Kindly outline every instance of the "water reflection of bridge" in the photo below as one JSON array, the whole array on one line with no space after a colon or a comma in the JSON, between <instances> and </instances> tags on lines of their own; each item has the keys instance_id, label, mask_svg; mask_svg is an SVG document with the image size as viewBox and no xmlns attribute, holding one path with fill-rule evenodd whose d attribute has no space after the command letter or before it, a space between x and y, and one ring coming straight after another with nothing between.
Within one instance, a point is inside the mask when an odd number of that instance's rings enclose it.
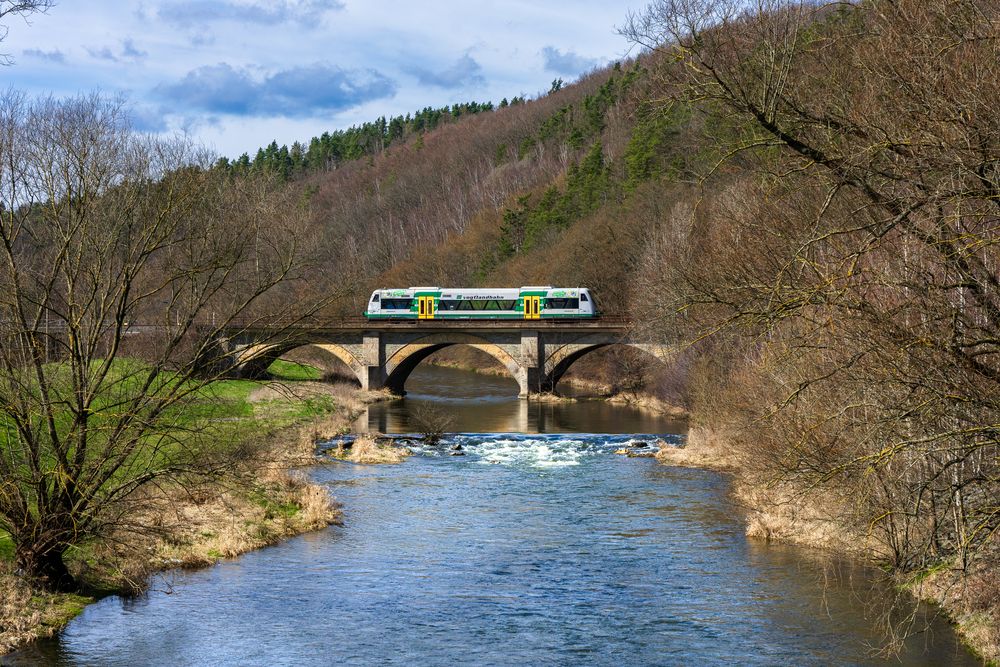
<instances>
[{"instance_id":1,"label":"water reflection of bridge","mask_svg":"<svg viewBox=\"0 0 1000 667\"><path fill-rule=\"evenodd\" d=\"M474 429L463 429L459 426L458 430L486 430L492 432L529 433L539 431L537 413L539 405L530 401L512 399L509 403L499 404L493 403L489 405L489 413L486 425L479 425ZM364 412L357 418L352 428L353 432L404 433L414 433L420 430L419 425L414 423L407 405L401 405L398 410L392 404L379 403L365 406ZM447 402L436 405L437 409L450 416L454 414L456 406Z\"/></svg>"},{"instance_id":2,"label":"water reflection of bridge","mask_svg":"<svg viewBox=\"0 0 1000 667\"><path fill-rule=\"evenodd\" d=\"M518 384L520 396L551 391L573 363L590 352L615 344L633 347L665 360L673 354L672 348L638 332L624 320L604 319L569 322L529 320L479 321L474 320L442 321L371 322L360 319L322 327L311 327L300 332L279 331L266 326L232 327L219 341L236 373L245 377L261 376L276 358L298 347L312 345L324 350L344 362L365 389L387 388L401 395L407 376L428 356L450 345L469 345L489 355L505 366Z\"/></svg>"},{"instance_id":3,"label":"water reflection of bridge","mask_svg":"<svg viewBox=\"0 0 1000 667\"><path fill-rule=\"evenodd\" d=\"M497 379L454 369L435 368L427 375L411 378L412 392L405 400L373 403L367 406L352 426L352 432L405 433L419 433L421 429L421 415L425 415L424 406L447 419L448 431L466 433L645 433L685 433L687 424L664 415L630 406L601 400L582 399L577 402L519 400L512 394L504 398L493 393L497 388ZM465 392L478 387L491 396L489 401L453 397L453 384L455 374L466 374ZM435 385L436 380L445 370L449 376L444 386Z\"/></svg>"}]
</instances>

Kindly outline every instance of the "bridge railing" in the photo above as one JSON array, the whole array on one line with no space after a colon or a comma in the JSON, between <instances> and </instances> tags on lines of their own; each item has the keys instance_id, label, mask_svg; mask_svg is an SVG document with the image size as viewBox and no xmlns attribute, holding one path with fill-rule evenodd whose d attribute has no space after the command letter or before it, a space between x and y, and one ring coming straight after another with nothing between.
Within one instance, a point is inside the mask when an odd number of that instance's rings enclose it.
<instances>
[{"instance_id":1,"label":"bridge railing","mask_svg":"<svg viewBox=\"0 0 1000 667\"><path fill-rule=\"evenodd\" d=\"M491 328L522 328L597 327L607 327L626 328L634 324L632 319L620 316L603 316L595 318L523 319L461 319L457 318L425 319L371 319L361 316L350 316L338 318L304 318L289 320L278 318L249 318L231 321L226 325L225 329L252 329L256 330L271 329L328 329L399 328L427 327L438 328L456 327Z\"/></svg>"}]
</instances>

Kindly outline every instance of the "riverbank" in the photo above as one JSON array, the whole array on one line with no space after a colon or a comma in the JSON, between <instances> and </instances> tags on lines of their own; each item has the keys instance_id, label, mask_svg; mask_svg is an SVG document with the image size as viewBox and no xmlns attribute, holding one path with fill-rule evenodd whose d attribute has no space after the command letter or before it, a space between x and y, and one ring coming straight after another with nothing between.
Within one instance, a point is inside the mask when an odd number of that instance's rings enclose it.
<instances>
[{"instance_id":1,"label":"riverbank","mask_svg":"<svg viewBox=\"0 0 1000 667\"><path fill-rule=\"evenodd\" d=\"M799 488L790 483L756 478L732 444L734 437L701 427L690 429L684 448L662 443L655 456L661 464L715 470L729 474L732 478L731 497L745 514L746 532L749 537L827 550L832 553L877 564L885 561L887 548L865 525L852 521L851 498L836 495L831 492ZM963 571L958 568L941 567L932 572L919 575L897 573L892 575L896 587L918 600L932 604L946 615L966 644L989 665L1000 665L1000 583L997 571L984 567Z\"/></svg>"},{"instance_id":2,"label":"riverbank","mask_svg":"<svg viewBox=\"0 0 1000 667\"><path fill-rule=\"evenodd\" d=\"M32 640L55 634L92 602L108 594L141 592L152 574L163 569L203 567L339 521L341 514L324 487L311 482L298 470L316 463L314 442L345 433L366 404L387 398L383 393L361 391L352 387L300 380L301 373L292 373L293 379L270 382L220 381L209 396L214 409L219 408L216 437L243 443L247 455L240 465L220 478L194 488L155 490L154 507L134 523L153 529L142 534L123 532L102 543L81 545L68 556L68 566L85 588L78 594L51 593L35 589L14 572L12 544L0 534L0 656Z\"/></svg>"}]
</instances>

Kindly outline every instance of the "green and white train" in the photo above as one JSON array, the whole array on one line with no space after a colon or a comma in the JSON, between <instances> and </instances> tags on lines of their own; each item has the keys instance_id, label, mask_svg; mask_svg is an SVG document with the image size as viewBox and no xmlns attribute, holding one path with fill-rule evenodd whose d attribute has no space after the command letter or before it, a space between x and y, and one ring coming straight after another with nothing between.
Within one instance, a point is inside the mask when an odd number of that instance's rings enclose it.
<instances>
[{"instance_id":1,"label":"green and white train","mask_svg":"<svg viewBox=\"0 0 1000 667\"><path fill-rule=\"evenodd\" d=\"M364 316L370 319L589 319L597 317L598 313L594 299L587 288L569 288L546 286L527 286L519 288L462 288L412 287L404 289L380 289L372 293Z\"/></svg>"}]
</instances>

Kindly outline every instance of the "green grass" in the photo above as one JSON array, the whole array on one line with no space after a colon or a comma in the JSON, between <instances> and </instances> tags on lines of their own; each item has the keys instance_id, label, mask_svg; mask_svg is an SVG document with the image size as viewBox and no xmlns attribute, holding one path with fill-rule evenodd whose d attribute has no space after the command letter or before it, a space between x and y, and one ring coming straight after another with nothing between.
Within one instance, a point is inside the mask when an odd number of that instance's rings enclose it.
<instances>
[{"instance_id":1,"label":"green grass","mask_svg":"<svg viewBox=\"0 0 1000 667\"><path fill-rule=\"evenodd\" d=\"M262 387L263 383L244 380L221 380L201 388L193 400L177 407L171 415L180 433L188 428L203 433L207 439L222 446L326 414L335 410L336 404L330 396L299 398L289 395L265 401L251 402L250 397L253 391Z\"/></svg>"},{"instance_id":2,"label":"green grass","mask_svg":"<svg viewBox=\"0 0 1000 667\"><path fill-rule=\"evenodd\" d=\"M221 452L239 447L242 443L303 421L328 414L337 408L330 396L297 397L291 394L275 393L272 400L250 402L251 393L267 384L248 380L220 380L199 388L190 395L165 411L161 419L141 441L145 444L132 453L127 469L147 469L178 454L183 458L202 452ZM90 448L98 457L102 445L99 440L121 417L122 401L128 399L138 388L138 378L149 368L134 360L116 360L112 375L120 379L119 384L112 383L106 396L98 397L90 422L93 429ZM314 379L320 376L320 371L308 365L279 361L275 368L291 383L291 378ZM14 548L8 536L0 530L0 560L10 560ZM68 430L72 416L68 411L54 415L59 430ZM0 415L0 452L5 448L11 429L4 428L4 419ZM51 369L57 378L65 370L59 367ZM172 377L164 377L163 383L175 382ZM46 460L52 458L49 452L42 452Z\"/></svg>"},{"instance_id":3,"label":"green grass","mask_svg":"<svg viewBox=\"0 0 1000 667\"><path fill-rule=\"evenodd\" d=\"M318 369L310 365L278 359L272 363L268 369L268 373L276 380L297 381L311 381L320 380L324 374Z\"/></svg>"},{"instance_id":4,"label":"green grass","mask_svg":"<svg viewBox=\"0 0 1000 667\"><path fill-rule=\"evenodd\" d=\"M265 510L265 518L272 519L278 516L286 518L291 518L300 511L300 507L296 504L291 502L278 502L273 499L270 489L264 488L256 489L248 496L250 500L261 507Z\"/></svg>"},{"instance_id":5,"label":"green grass","mask_svg":"<svg viewBox=\"0 0 1000 667\"><path fill-rule=\"evenodd\" d=\"M248 380L220 380L207 385L200 390L199 396L205 400L226 401L232 401L241 403L245 403L248 399L253 390L261 386L260 382Z\"/></svg>"},{"instance_id":6,"label":"green grass","mask_svg":"<svg viewBox=\"0 0 1000 667\"><path fill-rule=\"evenodd\" d=\"M86 606L96 601L96 597L72 593L55 595L53 599L58 602L50 606L42 622L43 625L58 628L62 628L83 611Z\"/></svg>"},{"instance_id":7,"label":"green grass","mask_svg":"<svg viewBox=\"0 0 1000 667\"><path fill-rule=\"evenodd\" d=\"M6 532L0 530L0 560L12 561L14 558L14 545L12 540Z\"/></svg>"},{"instance_id":8,"label":"green grass","mask_svg":"<svg viewBox=\"0 0 1000 667\"><path fill-rule=\"evenodd\" d=\"M262 384L245 380L221 380L209 384L201 388L187 401L180 402L170 414L179 427L192 426L205 421L233 420L240 418L252 418L254 414L253 407L249 400L250 394Z\"/></svg>"}]
</instances>

